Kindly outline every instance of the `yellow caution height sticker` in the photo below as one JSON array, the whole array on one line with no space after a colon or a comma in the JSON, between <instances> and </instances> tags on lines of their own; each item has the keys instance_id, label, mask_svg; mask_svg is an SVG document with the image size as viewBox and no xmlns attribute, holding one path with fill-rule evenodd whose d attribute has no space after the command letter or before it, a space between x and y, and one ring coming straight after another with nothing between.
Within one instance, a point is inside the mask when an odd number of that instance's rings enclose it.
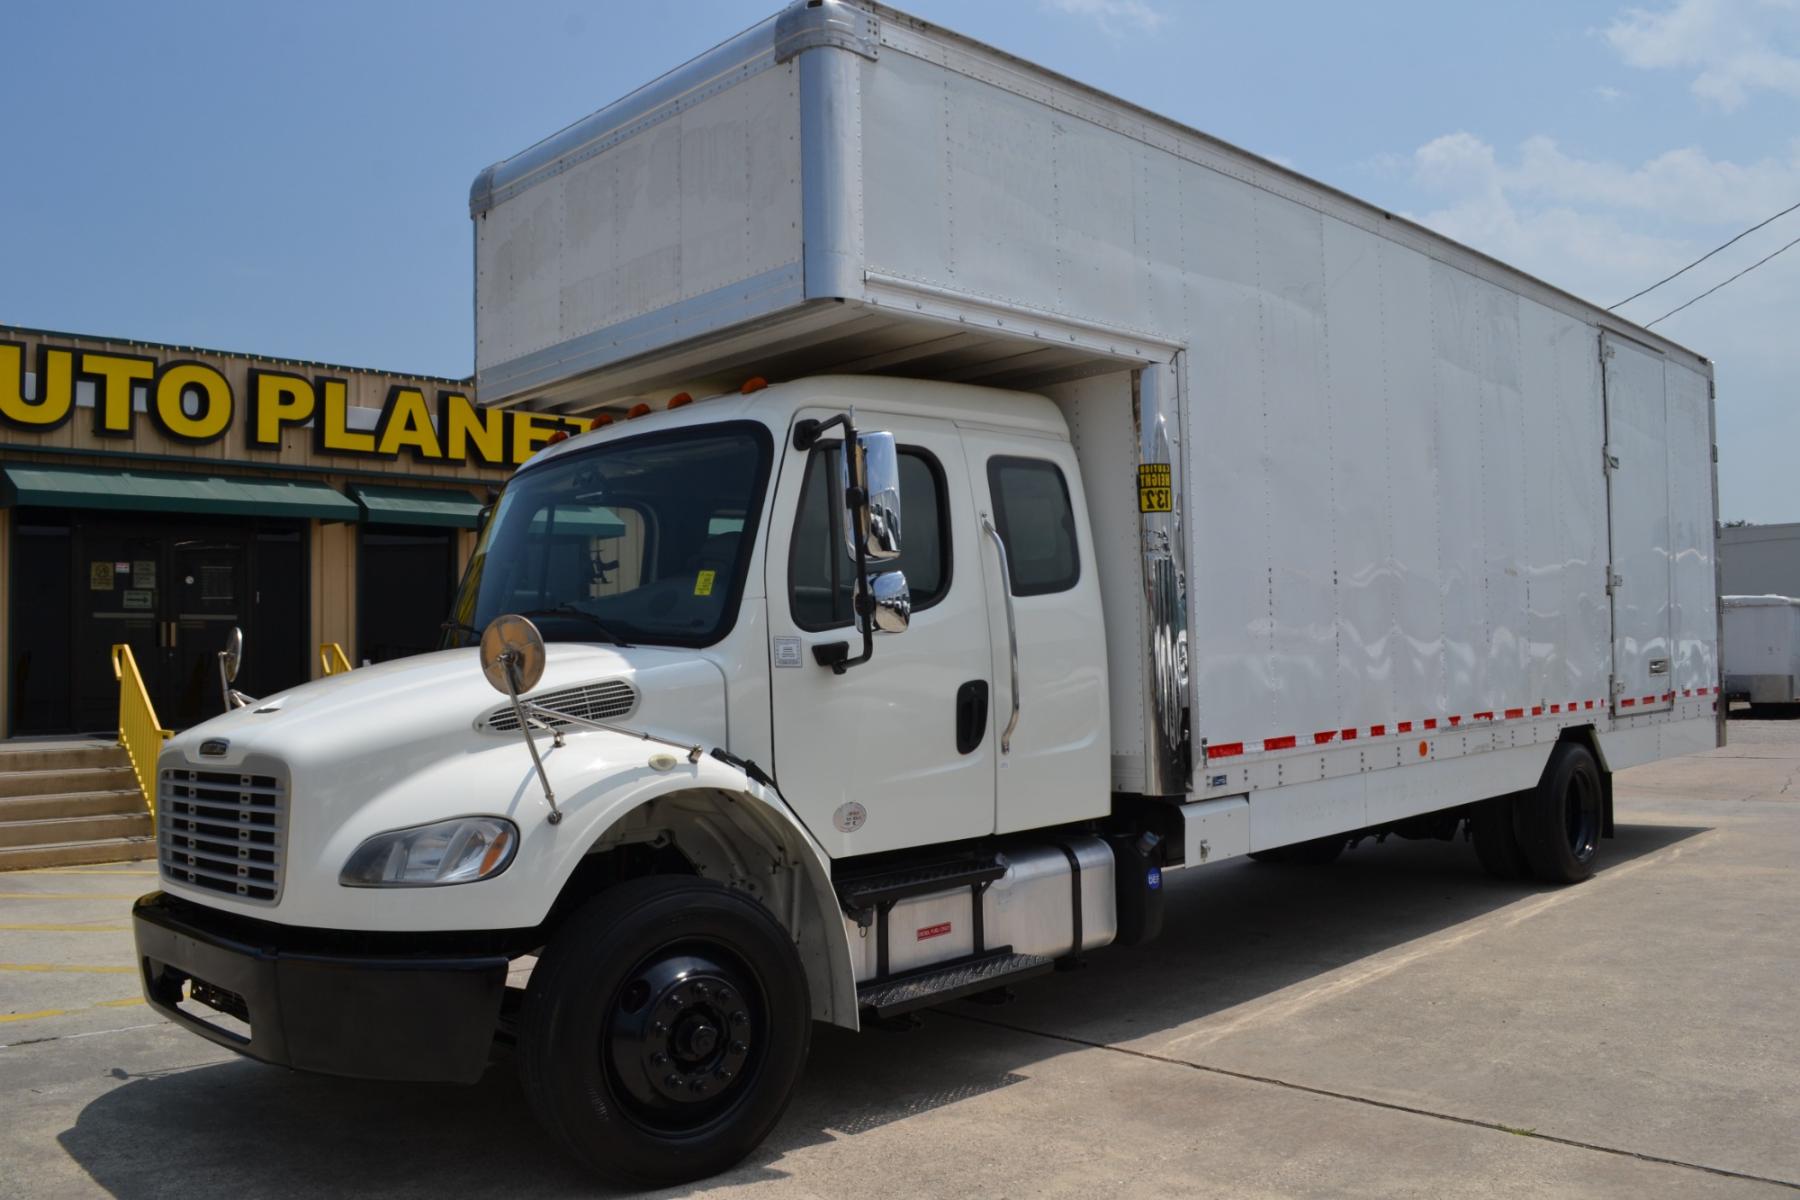
<instances>
[{"instance_id":1,"label":"yellow caution height sticker","mask_svg":"<svg viewBox=\"0 0 1800 1200\"><path fill-rule=\"evenodd\" d=\"M1170 464L1165 463L1139 464L1137 469L1140 513L1172 513L1172 481Z\"/></svg>"},{"instance_id":2,"label":"yellow caution height sticker","mask_svg":"<svg viewBox=\"0 0 1800 1200\"><path fill-rule=\"evenodd\" d=\"M708 569L697 572L693 593L696 596L708 596L712 594L716 574L714 570Z\"/></svg>"}]
</instances>

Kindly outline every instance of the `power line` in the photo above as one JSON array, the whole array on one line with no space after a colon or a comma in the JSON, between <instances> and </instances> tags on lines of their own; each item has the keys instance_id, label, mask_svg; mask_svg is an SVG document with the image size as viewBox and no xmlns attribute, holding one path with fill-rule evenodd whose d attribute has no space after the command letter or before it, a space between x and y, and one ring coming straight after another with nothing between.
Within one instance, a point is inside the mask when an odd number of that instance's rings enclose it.
<instances>
[{"instance_id":1,"label":"power line","mask_svg":"<svg viewBox=\"0 0 1800 1200\"><path fill-rule=\"evenodd\" d=\"M1743 231L1675 272L1625 299L1609 307L1607 311L1613 311L1671 281L1732 245L1749 234L1757 231L1783 216L1800 208L1800 201Z\"/></svg>"},{"instance_id":2,"label":"power line","mask_svg":"<svg viewBox=\"0 0 1800 1200\"><path fill-rule=\"evenodd\" d=\"M1768 255L1711 288L1645 325L1646 329L1679 312L1706 297L1800 243L1800 238L1796 238Z\"/></svg>"}]
</instances>

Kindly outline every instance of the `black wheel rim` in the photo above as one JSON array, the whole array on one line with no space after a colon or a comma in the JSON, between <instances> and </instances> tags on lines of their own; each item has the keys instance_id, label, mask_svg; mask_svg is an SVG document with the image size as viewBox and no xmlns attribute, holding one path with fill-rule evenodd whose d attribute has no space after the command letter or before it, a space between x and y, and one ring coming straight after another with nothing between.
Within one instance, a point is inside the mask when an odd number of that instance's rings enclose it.
<instances>
[{"instance_id":1,"label":"black wheel rim","mask_svg":"<svg viewBox=\"0 0 1800 1200\"><path fill-rule=\"evenodd\" d=\"M723 947L698 942L662 948L637 963L610 999L599 1051L620 1108L639 1126L661 1134L689 1133L714 1121L744 1097L761 1061L767 1038L766 1010L752 971Z\"/></svg>"},{"instance_id":2,"label":"black wheel rim","mask_svg":"<svg viewBox=\"0 0 1800 1200\"><path fill-rule=\"evenodd\" d=\"M1592 859L1596 851L1600 824L1600 796L1597 781L1585 772L1577 770L1571 774L1565 799L1565 825L1570 851L1577 862L1585 865Z\"/></svg>"}]
</instances>

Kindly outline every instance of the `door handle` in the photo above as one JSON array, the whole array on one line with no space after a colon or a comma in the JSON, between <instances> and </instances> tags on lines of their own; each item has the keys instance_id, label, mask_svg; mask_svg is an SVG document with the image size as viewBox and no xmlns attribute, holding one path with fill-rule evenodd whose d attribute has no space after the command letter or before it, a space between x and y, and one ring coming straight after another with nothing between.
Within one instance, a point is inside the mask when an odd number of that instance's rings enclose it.
<instances>
[{"instance_id":1,"label":"door handle","mask_svg":"<svg viewBox=\"0 0 1800 1200\"><path fill-rule=\"evenodd\" d=\"M973 680L963 684L957 689L955 706L957 752L962 755L973 753L984 741L988 720L988 684L986 680Z\"/></svg>"},{"instance_id":2,"label":"door handle","mask_svg":"<svg viewBox=\"0 0 1800 1200\"><path fill-rule=\"evenodd\" d=\"M1007 626L1010 674L1010 717L1001 737L1002 753L1010 753L1010 739L1017 726L1020 716L1019 659L1015 614L1011 591L1009 561L1004 541L988 513L982 513L982 526L993 542L997 553Z\"/></svg>"}]
</instances>

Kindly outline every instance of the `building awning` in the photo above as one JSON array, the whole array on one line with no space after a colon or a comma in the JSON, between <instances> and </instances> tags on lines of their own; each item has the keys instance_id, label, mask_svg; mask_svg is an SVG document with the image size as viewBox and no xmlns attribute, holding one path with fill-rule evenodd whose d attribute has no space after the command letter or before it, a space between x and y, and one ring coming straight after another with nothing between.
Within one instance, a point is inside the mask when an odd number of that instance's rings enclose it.
<instances>
[{"instance_id":1,"label":"building awning","mask_svg":"<svg viewBox=\"0 0 1800 1200\"><path fill-rule=\"evenodd\" d=\"M68 508L240 515L355 522L361 514L357 504L324 483L276 479L257 479L199 474L157 473L106 467L67 468L33 465L0 466L0 506L24 505Z\"/></svg>"},{"instance_id":2,"label":"building awning","mask_svg":"<svg viewBox=\"0 0 1800 1200\"><path fill-rule=\"evenodd\" d=\"M481 504L466 492L444 489L420 489L356 484L351 486L350 493L360 505L367 522L373 524L395 524L476 529L480 523Z\"/></svg>"}]
</instances>

